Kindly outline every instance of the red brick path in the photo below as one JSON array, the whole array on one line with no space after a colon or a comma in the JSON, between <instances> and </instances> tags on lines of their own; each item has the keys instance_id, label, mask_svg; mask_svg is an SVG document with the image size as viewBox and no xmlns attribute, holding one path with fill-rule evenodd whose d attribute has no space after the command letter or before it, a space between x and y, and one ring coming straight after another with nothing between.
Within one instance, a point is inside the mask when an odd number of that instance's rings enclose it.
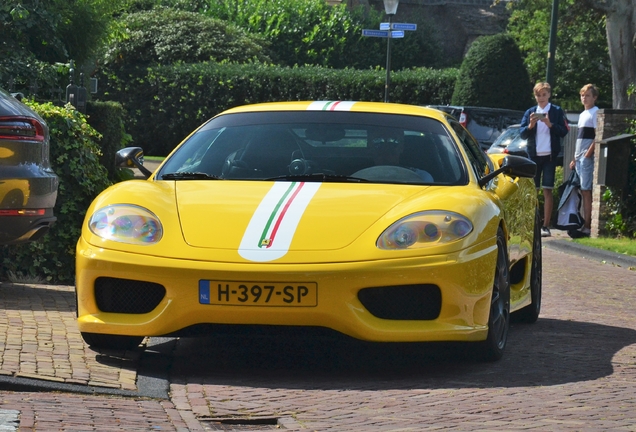
<instances>
[{"instance_id":1,"label":"red brick path","mask_svg":"<svg viewBox=\"0 0 636 432\"><path fill-rule=\"evenodd\" d=\"M486 364L474 362L458 351L459 361L451 353L428 357L421 350L401 357L401 351L390 348L382 350L371 349L351 353L325 345L316 345L315 351L302 352L303 342L277 342L261 346L215 341L203 338L179 341L172 370L170 400L46 392L22 392L0 391L0 410L18 410L20 430L143 431L264 430L273 426L247 426L251 419L280 418L283 429L332 430L340 431L443 430L636 431L636 271L601 263L547 248L544 252L544 299L541 319L534 325L513 324L506 353L501 362ZM0 288L1 374L123 389L133 387L136 359L130 353L109 362L77 342L70 290L62 287L33 287L26 290L5 283ZM245 418L245 426L220 426L211 419ZM285 359L275 367L267 366L277 358Z\"/></svg>"}]
</instances>

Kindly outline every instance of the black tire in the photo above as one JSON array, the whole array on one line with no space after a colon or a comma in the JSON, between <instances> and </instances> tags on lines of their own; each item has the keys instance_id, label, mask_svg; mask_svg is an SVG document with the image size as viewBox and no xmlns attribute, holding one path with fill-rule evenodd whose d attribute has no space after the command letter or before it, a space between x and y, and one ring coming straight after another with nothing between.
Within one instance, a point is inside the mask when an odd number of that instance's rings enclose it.
<instances>
[{"instance_id":1,"label":"black tire","mask_svg":"<svg viewBox=\"0 0 636 432\"><path fill-rule=\"evenodd\" d=\"M541 310L542 290L542 242L540 230L540 217L537 209L535 220L532 256L532 263L530 279L531 300L531 304L514 313L514 317L515 321L526 323L535 323L538 319Z\"/></svg>"},{"instance_id":2,"label":"black tire","mask_svg":"<svg viewBox=\"0 0 636 432\"><path fill-rule=\"evenodd\" d=\"M141 336L128 336L104 334L81 332L81 335L84 340L90 347L99 349L120 350L131 350L135 349L140 345L144 338Z\"/></svg>"},{"instance_id":3,"label":"black tire","mask_svg":"<svg viewBox=\"0 0 636 432\"><path fill-rule=\"evenodd\" d=\"M481 359L487 361L495 361L500 359L503 355L505 349L510 323L510 284L509 261L504 233L500 227L497 234L497 256L488 323L488 334L486 340L478 343L478 354Z\"/></svg>"}]
</instances>

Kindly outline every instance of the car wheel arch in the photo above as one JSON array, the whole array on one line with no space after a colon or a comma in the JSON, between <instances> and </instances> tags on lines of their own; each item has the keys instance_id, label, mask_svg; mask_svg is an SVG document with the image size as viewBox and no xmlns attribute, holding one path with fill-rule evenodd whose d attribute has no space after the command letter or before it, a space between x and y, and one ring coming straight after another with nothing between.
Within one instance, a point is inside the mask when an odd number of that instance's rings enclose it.
<instances>
[{"instance_id":1,"label":"car wheel arch","mask_svg":"<svg viewBox=\"0 0 636 432\"><path fill-rule=\"evenodd\" d=\"M497 257L493 282L488 322L488 331L486 339L477 344L477 356L480 360L487 361L495 361L500 359L503 355L507 341L511 316L510 309L510 265L508 251L508 243L503 228L499 225L496 240L497 246Z\"/></svg>"}]
</instances>

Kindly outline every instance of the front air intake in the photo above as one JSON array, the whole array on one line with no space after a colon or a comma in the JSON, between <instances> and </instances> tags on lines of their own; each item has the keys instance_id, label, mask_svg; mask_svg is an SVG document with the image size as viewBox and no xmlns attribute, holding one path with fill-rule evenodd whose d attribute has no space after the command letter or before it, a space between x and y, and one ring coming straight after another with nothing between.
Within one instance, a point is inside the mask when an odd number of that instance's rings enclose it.
<instances>
[{"instance_id":1,"label":"front air intake","mask_svg":"<svg viewBox=\"0 0 636 432\"><path fill-rule=\"evenodd\" d=\"M391 320L434 320L439 316L441 309L441 292L438 286L430 284L416 284L412 285L391 286L368 288L363 289L358 292L358 298L363 305L370 313L379 318Z\"/></svg>"},{"instance_id":2,"label":"front air intake","mask_svg":"<svg viewBox=\"0 0 636 432\"><path fill-rule=\"evenodd\" d=\"M106 277L100 277L95 282L95 298L97 306L103 312L138 314L142 314L150 312L159 304L166 294L165 288L160 284L149 282Z\"/></svg>"}]
</instances>

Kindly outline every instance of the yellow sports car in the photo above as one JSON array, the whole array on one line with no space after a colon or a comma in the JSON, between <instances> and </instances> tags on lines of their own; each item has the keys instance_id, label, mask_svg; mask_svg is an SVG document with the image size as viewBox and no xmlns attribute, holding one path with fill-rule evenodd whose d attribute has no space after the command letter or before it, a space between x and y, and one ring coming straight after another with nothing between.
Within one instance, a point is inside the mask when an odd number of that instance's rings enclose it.
<instances>
[{"instance_id":1,"label":"yellow sports car","mask_svg":"<svg viewBox=\"0 0 636 432\"><path fill-rule=\"evenodd\" d=\"M79 328L87 344L97 348L128 348L138 346L146 336L193 334L195 330L209 333L256 326L263 331L289 326L328 329L360 340L402 342L463 341L487 360L502 357L512 316L529 323L538 320L541 298L541 244L534 177L536 165L525 157L485 154L474 139L453 117L432 108L396 104L346 101L315 101L256 104L229 109L205 123L178 145L153 174L142 166L142 148L125 148L118 153L119 166L138 166L150 177L118 183L99 195L88 210L77 247L77 296Z\"/></svg>"}]
</instances>

